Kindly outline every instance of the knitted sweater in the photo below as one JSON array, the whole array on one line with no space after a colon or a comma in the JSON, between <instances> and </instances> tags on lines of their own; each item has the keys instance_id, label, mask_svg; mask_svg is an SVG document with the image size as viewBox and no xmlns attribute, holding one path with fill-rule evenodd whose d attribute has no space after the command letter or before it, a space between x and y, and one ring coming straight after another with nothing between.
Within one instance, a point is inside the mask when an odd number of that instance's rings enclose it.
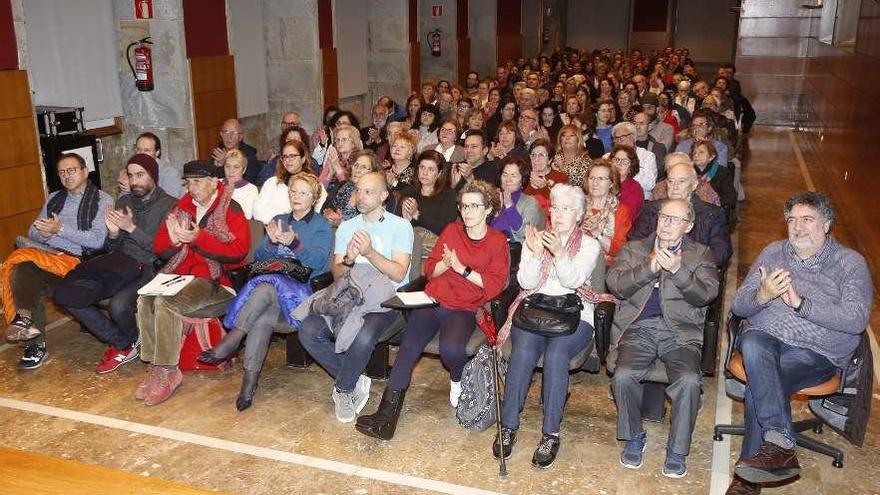
<instances>
[{"instance_id":1,"label":"knitted sweater","mask_svg":"<svg viewBox=\"0 0 880 495\"><path fill-rule=\"evenodd\" d=\"M843 368L857 346L870 317L873 289L871 276L863 257L857 251L844 247L828 236L825 246L820 252L805 260L799 258L787 240L774 242L765 248L754 263L734 298L731 308L734 314L749 319L748 331L764 331L790 345L809 349L826 357L836 366ZM757 289L760 283L759 266L769 272L781 267L790 272L795 290L804 300L797 312L778 298L763 306L757 303Z\"/></svg>"}]
</instances>

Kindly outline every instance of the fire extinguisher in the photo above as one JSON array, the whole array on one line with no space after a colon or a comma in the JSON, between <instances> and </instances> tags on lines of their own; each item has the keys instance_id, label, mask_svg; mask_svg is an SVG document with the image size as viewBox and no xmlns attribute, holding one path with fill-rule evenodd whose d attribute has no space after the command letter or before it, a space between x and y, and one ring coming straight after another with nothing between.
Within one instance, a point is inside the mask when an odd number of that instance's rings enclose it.
<instances>
[{"instance_id":1,"label":"fire extinguisher","mask_svg":"<svg viewBox=\"0 0 880 495\"><path fill-rule=\"evenodd\" d=\"M430 49L431 55L435 57L440 57L442 52L441 49L441 31L439 28L432 31L427 34L427 39Z\"/></svg>"},{"instance_id":2,"label":"fire extinguisher","mask_svg":"<svg viewBox=\"0 0 880 495\"><path fill-rule=\"evenodd\" d=\"M136 88L140 91L152 91L154 88L152 54L149 45L153 44L149 36L129 44L126 50L127 60L136 84ZM134 51L135 60L134 64L132 64L131 55L131 48L137 46Z\"/></svg>"}]
</instances>

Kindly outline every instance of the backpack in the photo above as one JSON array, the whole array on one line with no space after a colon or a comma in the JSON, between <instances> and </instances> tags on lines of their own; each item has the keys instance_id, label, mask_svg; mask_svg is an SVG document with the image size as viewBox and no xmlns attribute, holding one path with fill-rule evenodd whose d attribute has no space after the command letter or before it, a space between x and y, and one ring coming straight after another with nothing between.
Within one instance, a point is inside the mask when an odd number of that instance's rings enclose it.
<instances>
[{"instance_id":1,"label":"backpack","mask_svg":"<svg viewBox=\"0 0 880 495\"><path fill-rule=\"evenodd\" d=\"M492 426L496 421L496 403L495 374L492 359L493 350L485 343L479 349L476 355L465 365L461 380L462 390L456 412L456 416L460 424L467 429L481 432ZM504 389L503 382L507 367L505 360L500 360L498 366L502 383L500 389Z\"/></svg>"}]
</instances>

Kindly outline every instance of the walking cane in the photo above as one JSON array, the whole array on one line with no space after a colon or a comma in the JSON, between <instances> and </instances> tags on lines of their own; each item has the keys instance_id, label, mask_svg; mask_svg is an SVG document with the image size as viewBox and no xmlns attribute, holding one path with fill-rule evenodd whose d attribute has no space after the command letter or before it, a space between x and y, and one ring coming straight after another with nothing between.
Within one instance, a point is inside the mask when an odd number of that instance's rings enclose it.
<instances>
[{"instance_id":1,"label":"walking cane","mask_svg":"<svg viewBox=\"0 0 880 495\"><path fill-rule=\"evenodd\" d=\"M502 440L501 409L500 401L502 396L501 385L500 371L498 362L500 350L496 345L491 346L492 354L492 361L494 373L495 391L496 426L496 433L499 445L501 446L501 450L499 474L502 478L508 475Z\"/></svg>"},{"instance_id":2,"label":"walking cane","mask_svg":"<svg viewBox=\"0 0 880 495\"><path fill-rule=\"evenodd\" d=\"M477 314L477 323L485 335L491 351L491 359L493 368L495 397L496 431L497 440L502 449L500 460L499 475L504 478L507 474L507 467L503 449L501 429L501 408L500 401L502 396L500 370L498 361L501 350L497 345L497 328L492 312L481 307Z\"/></svg>"}]
</instances>

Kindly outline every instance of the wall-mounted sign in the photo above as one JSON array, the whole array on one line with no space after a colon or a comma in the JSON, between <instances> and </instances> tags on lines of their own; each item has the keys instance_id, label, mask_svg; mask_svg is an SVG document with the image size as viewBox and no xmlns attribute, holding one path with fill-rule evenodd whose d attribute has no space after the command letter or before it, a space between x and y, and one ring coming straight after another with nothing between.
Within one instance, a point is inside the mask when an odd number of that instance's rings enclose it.
<instances>
[{"instance_id":1,"label":"wall-mounted sign","mask_svg":"<svg viewBox=\"0 0 880 495\"><path fill-rule=\"evenodd\" d=\"M133 0L134 5L135 19L153 19L153 0Z\"/></svg>"},{"instance_id":2,"label":"wall-mounted sign","mask_svg":"<svg viewBox=\"0 0 880 495\"><path fill-rule=\"evenodd\" d=\"M443 15L443 5L432 5L432 17L436 18L438 17L442 17Z\"/></svg>"}]
</instances>

